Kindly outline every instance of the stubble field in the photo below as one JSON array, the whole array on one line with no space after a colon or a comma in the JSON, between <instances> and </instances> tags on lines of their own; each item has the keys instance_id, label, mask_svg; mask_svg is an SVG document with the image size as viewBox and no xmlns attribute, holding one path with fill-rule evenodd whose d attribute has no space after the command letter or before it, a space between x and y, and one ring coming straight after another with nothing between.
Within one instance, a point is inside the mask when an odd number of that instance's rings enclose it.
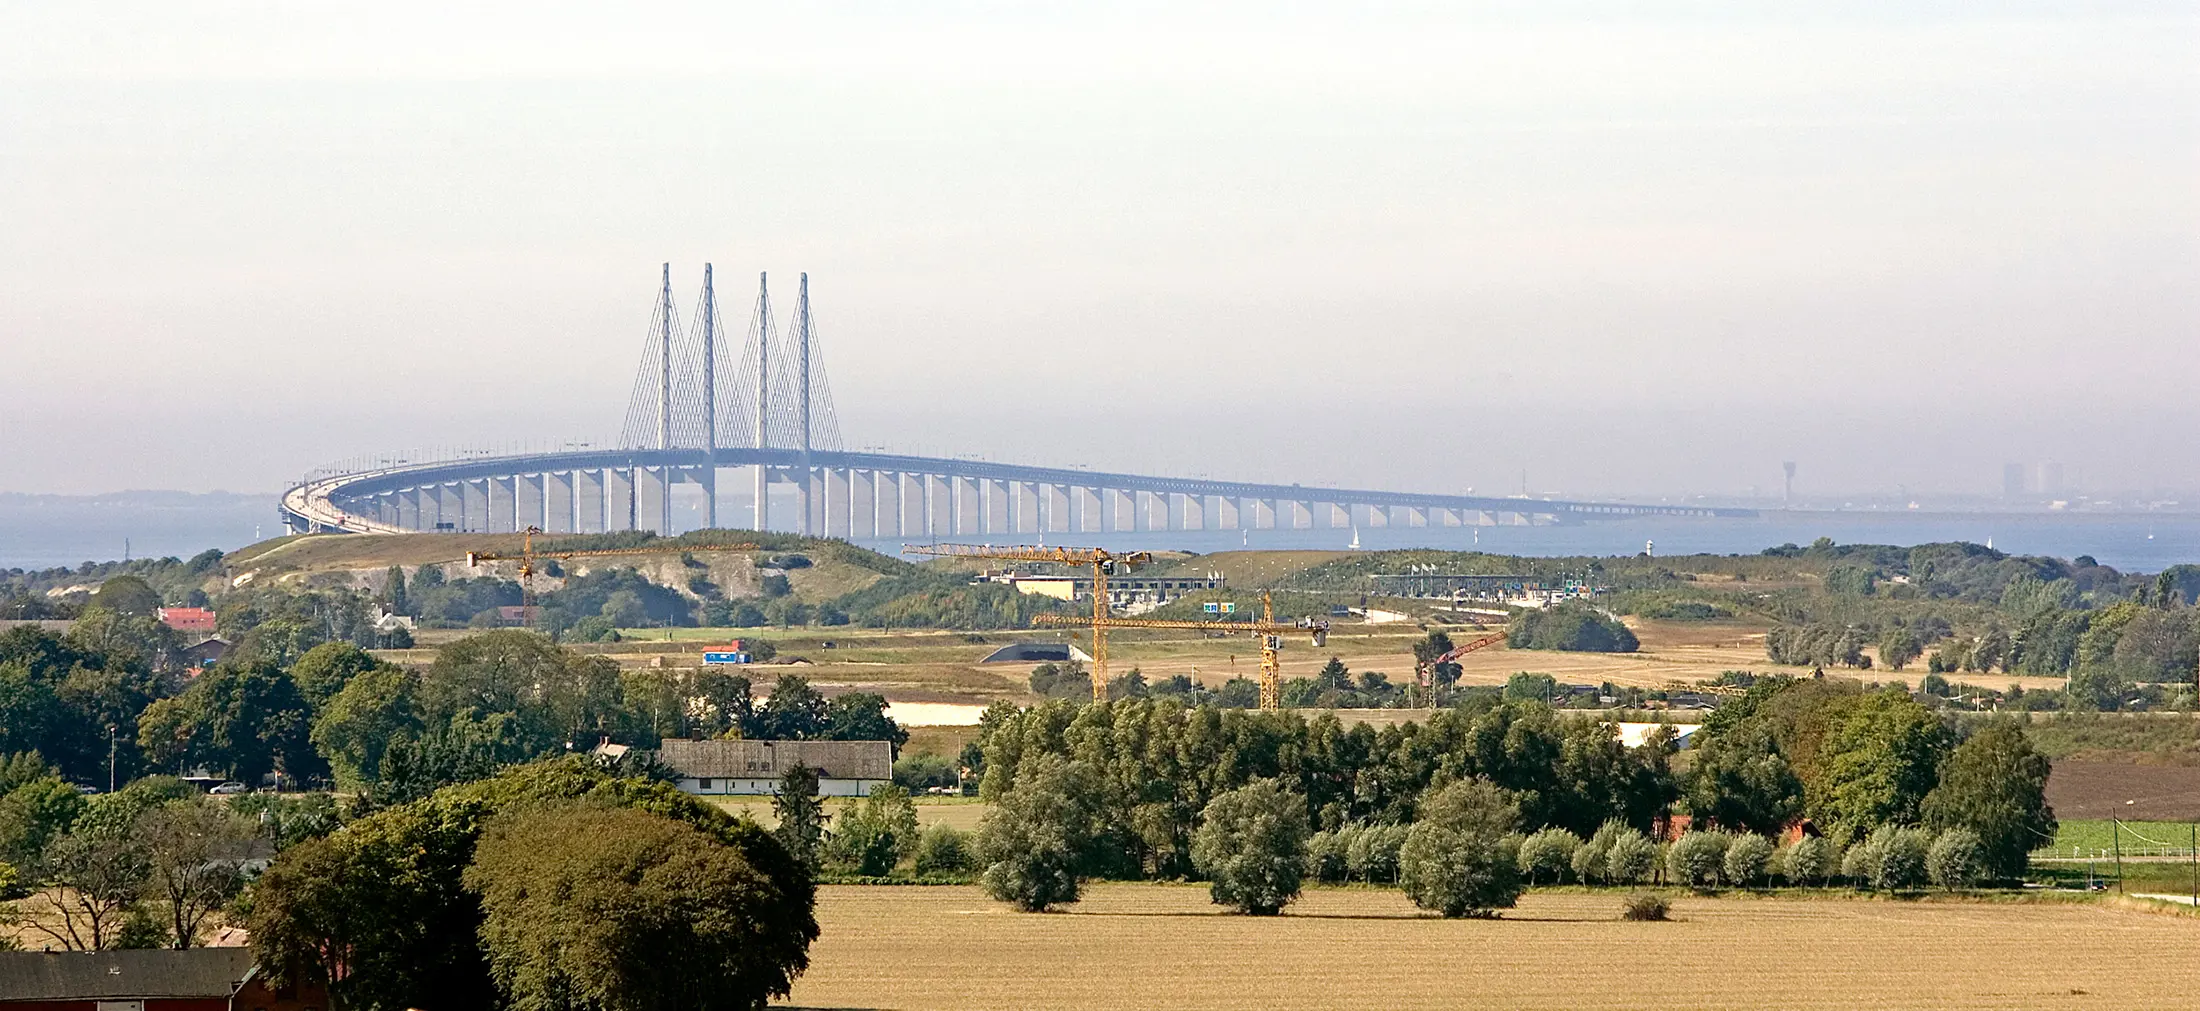
<instances>
[{"instance_id":1,"label":"stubble field","mask_svg":"<svg viewBox=\"0 0 2200 1011\"><path fill-rule=\"evenodd\" d=\"M823 933L789 1003L810 1008L1259 1008L1265 1011L1328 1008L2050 1008L2184 1008L2200 979L2200 920L2079 903L1896 902L1855 899L1681 898L1668 924L1617 920L1617 894L1536 894L1494 921L1448 921L1422 916L1395 890L1314 889L1279 919L1219 915L1199 885L1099 884L1065 913L1016 914L969 887L827 886L818 902Z\"/></svg>"}]
</instances>

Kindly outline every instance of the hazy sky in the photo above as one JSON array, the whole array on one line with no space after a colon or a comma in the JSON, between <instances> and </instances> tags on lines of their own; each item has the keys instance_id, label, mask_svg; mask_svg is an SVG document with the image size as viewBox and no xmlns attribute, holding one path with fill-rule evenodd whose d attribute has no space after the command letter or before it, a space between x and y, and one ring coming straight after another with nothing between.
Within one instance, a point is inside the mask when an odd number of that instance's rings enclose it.
<instances>
[{"instance_id":1,"label":"hazy sky","mask_svg":"<svg viewBox=\"0 0 2200 1011\"><path fill-rule=\"evenodd\" d=\"M756 271L771 270L781 307L806 269L849 442L1061 464L1432 490L1593 492L1774 489L1781 459L1800 459L1805 489L1989 491L2004 459L2060 459L2091 487L2200 486L2200 21L2188 4L1890 3L1736 4L1108 5L1099 13L958 4L546 5L0 2L0 490L271 489L333 457L428 444L612 437L619 426L663 260L686 307L709 259L728 309L745 316Z\"/></svg>"}]
</instances>

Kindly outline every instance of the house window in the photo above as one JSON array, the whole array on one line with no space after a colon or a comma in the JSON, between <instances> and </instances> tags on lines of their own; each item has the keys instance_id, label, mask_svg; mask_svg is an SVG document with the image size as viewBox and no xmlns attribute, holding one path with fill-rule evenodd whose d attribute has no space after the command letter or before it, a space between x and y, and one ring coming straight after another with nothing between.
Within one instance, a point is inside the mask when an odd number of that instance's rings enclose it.
<instances>
[{"instance_id":1,"label":"house window","mask_svg":"<svg viewBox=\"0 0 2200 1011\"><path fill-rule=\"evenodd\" d=\"M708 790L712 788L713 780L707 777L699 779L699 789L704 790Z\"/></svg>"}]
</instances>

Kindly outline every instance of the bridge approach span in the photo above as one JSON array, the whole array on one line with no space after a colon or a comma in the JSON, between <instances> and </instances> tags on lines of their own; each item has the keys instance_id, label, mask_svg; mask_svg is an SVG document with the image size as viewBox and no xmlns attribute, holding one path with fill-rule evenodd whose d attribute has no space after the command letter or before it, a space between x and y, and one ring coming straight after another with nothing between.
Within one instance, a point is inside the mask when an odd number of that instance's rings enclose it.
<instances>
[{"instance_id":1,"label":"bridge approach span","mask_svg":"<svg viewBox=\"0 0 2200 1011\"><path fill-rule=\"evenodd\" d=\"M1753 518L1753 509L1468 496L1165 477L868 452L719 446L718 449L613 449L454 459L315 477L289 490L281 500L285 523L295 531L378 533L421 531L506 532L532 525L551 532L673 531L678 498L691 497L703 525L719 526L717 485L722 470L752 473L766 493L745 526L853 539L1010 534L1235 529L1343 529L1348 527L1534 525L1641 516Z\"/></svg>"}]
</instances>

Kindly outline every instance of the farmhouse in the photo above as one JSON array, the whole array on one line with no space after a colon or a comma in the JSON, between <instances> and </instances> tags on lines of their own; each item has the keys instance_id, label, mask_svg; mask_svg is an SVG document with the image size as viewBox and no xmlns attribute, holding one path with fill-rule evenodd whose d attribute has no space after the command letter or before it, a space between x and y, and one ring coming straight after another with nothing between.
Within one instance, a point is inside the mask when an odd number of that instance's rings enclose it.
<instances>
[{"instance_id":1,"label":"farmhouse","mask_svg":"<svg viewBox=\"0 0 2200 1011\"><path fill-rule=\"evenodd\" d=\"M676 773L678 788L692 794L776 794L780 775L797 764L818 771L820 796L862 796L892 780L892 745L884 741L664 740L656 760Z\"/></svg>"},{"instance_id":2,"label":"farmhouse","mask_svg":"<svg viewBox=\"0 0 2200 1011\"><path fill-rule=\"evenodd\" d=\"M83 952L0 952L0 1011L318 1011L329 1006L326 992L316 986L274 987L259 973L249 949L229 947L180 950L150 949Z\"/></svg>"}]
</instances>

